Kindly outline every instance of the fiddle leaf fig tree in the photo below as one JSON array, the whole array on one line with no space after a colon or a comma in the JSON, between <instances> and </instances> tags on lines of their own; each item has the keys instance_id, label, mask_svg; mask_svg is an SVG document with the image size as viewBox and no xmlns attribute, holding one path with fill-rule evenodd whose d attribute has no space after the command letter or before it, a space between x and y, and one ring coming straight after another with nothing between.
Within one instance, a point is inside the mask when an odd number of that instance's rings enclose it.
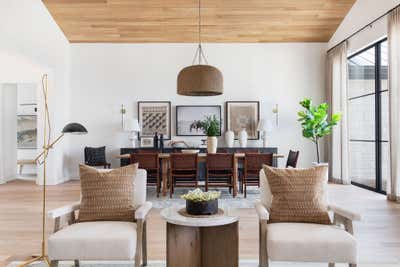
<instances>
[{"instance_id":1,"label":"fiddle leaf fig tree","mask_svg":"<svg viewBox=\"0 0 400 267\"><path fill-rule=\"evenodd\" d=\"M301 124L302 128L302 133L304 137L314 142L316 149L317 158L317 162L320 163L319 146L319 140L325 136L331 134L333 127L339 122L341 118L341 114L339 113L332 114L330 121L328 118L328 109L329 107L327 103L322 103L317 106L313 106L311 99L306 98L299 103L304 109L303 111L299 111L298 114L299 117L298 120Z\"/></svg>"}]
</instances>

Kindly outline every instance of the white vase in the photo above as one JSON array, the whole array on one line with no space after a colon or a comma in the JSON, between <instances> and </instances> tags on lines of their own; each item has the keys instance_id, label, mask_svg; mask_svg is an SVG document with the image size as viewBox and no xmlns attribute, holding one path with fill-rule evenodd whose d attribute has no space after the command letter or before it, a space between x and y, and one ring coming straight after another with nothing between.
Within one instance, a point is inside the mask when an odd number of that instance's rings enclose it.
<instances>
[{"instance_id":1,"label":"white vase","mask_svg":"<svg viewBox=\"0 0 400 267\"><path fill-rule=\"evenodd\" d=\"M225 140L227 147L228 147L230 148L234 146L234 132L229 130L225 132Z\"/></svg>"},{"instance_id":2,"label":"white vase","mask_svg":"<svg viewBox=\"0 0 400 267\"><path fill-rule=\"evenodd\" d=\"M238 134L238 136L240 147L247 147L248 134L247 133L245 128L243 128Z\"/></svg>"},{"instance_id":3,"label":"white vase","mask_svg":"<svg viewBox=\"0 0 400 267\"><path fill-rule=\"evenodd\" d=\"M207 136L207 152L210 153L216 153L217 149L217 146L218 142L217 137L213 136L209 136L208 138Z\"/></svg>"}]
</instances>

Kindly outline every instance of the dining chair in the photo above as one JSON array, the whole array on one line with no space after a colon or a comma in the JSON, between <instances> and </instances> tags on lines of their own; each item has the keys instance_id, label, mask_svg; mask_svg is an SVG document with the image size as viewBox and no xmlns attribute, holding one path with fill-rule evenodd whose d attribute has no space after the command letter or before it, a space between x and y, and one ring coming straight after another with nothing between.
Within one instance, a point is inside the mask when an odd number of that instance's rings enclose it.
<instances>
[{"instance_id":1,"label":"dining chair","mask_svg":"<svg viewBox=\"0 0 400 267\"><path fill-rule=\"evenodd\" d=\"M85 147L84 150L84 159L85 165L86 165L94 167L98 167L100 166L105 168L103 169L109 169L111 168L111 164L106 161L106 155L105 151L107 147L104 146L100 147Z\"/></svg>"},{"instance_id":2,"label":"dining chair","mask_svg":"<svg viewBox=\"0 0 400 267\"><path fill-rule=\"evenodd\" d=\"M206 159L206 168L205 191L208 191L208 187L228 187L231 194L233 186L234 166L234 153L208 153Z\"/></svg>"},{"instance_id":3,"label":"dining chair","mask_svg":"<svg viewBox=\"0 0 400 267\"><path fill-rule=\"evenodd\" d=\"M242 194L243 192L243 185L244 167L244 158L240 158L238 161L238 174L239 186L239 190ZM260 150L257 148L237 148L239 149L235 149L236 153L245 153L243 154L250 153L260 153Z\"/></svg>"},{"instance_id":4,"label":"dining chair","mask_svg":"<svg viewBox=\"0 0 400 267\"><path fill-rule=\"evenodd\" d=\"M295 168L296 168L299 155L299 151L294 151L290 150L287 158L286 168L290 167Z\"/></svg>"},{"instance_id":5,"label":"dining chair","mask_svg":"<svg viewBox=\"0 0 400 267\"><path fill-rule=\"evenodd\" d=\"M158 153L153 153L147 152L145 153L134 153L130 154L131 165L133 163L139 163L139 168L144 169L147 171L147 185L150 186L156 186L156 193L158 198L161 190L160 167Z\"/></svg>"},{"instance_id":6,"label":"dining chair","mask_svg":"<svg viewBox=\"0 0 400 267\"><path fill-rule=\"evenodd\" d=\"M198 154L196 153L191 154L187 153L170 153L170 167L169 171L170 187L170 198L173 195L175 187L198 187Z\"/></svg>"},{"instance_id":7,"label":"dining chair","mask_svg":"<svg viewBox=\"0 0 400 267\"><path fill-rule=\"evenodd\" d=\"M246 199L247 195L247 186L256 186L260 187L260 179L259 174L261 169L264 164L267 165L272 166L273 160L273 154L271 153L262 153L264 154L256 153L246 153L245 155L244 166L243 180L242 187L243 185L242 191L244 191L244 196Z\"/></svg>"}]
</instances>

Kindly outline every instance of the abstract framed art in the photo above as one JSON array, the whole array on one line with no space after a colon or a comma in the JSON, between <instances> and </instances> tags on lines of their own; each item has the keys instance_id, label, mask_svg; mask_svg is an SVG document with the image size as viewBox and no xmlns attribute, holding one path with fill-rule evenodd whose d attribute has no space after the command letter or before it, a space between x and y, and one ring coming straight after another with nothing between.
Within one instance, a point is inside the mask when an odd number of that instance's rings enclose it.
<instances>
[{"instance_id":1,"label":"abstract framed art","mask_svg":"<svg viewBox=\"0 0 400 267\"><path fill-rule=\"evenodd\" d=\"M141 132L139 132L139 138L144 137L153 137L156 132L159 134L163 134L165 140L171 140L171 101L138 101L138 116L139 124L141 127Z\"/></svg>"},{"instance_id":2,"label":"abstract framed art","mask_svg":"<svg viewBox=\"0 0 400 267\"><path fill-rule=\"evenodd\" d=\"M17 118L17 148L20 149L36 149L37 147L37 116L35 115L18 115Z\"/></svg>"},{"instance_id":3,"label":"abstract framed art","mask_svg":"<svg viewBox=\"0 0 400 267\"><path fill-rule=\"evenodd\" d=\"M226 130L232 130L235 135L235 140L238 136L238 132L245 127L249 140L259 140L259 132L257 131L257 127L260 117L260 106L259 101L226 101Z\"/></svg>"},{"instance_id":4,"label":"abstract framed art","mask_svg":"<svg viewBox=\"0 0 400 267\"><path fill-rule=\"evenodd\" d=\"M199 122L203 120L208 116L215 116L220 123L220 127L219 136L221 135L221 105L182 105L180 106L176 106L176 136L205 136L205 134L200 127Z\"/></svg>"}]
</instances>

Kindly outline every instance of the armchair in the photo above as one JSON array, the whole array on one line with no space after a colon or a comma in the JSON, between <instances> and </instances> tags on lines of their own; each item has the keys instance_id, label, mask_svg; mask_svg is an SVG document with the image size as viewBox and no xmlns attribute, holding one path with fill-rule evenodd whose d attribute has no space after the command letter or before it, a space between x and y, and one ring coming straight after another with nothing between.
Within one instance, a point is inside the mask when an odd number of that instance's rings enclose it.
<instances>
[{"instance_id":1,"label":"armchair","mask_svg":"<svg viewBox=\"0 0 400 267\"><path fill-rule=\"evenodd\" d=\"M131 222L109 221L101 221L76 223L75 213L79 210L80 202L76 202L66 206L49 211L48 216L54 220L54 233L48 238L48 254L52 267L57 267L59 261L66 260L73 260L76 267L79 267L79 260L99 260L97 261L117 260L126 261L134 259L135 267L143 266L147 266L147 255L146 220L148 214L152 207L152 202L146 202L146 183L147 175L145 170L139 168L135 182L134 194L135 216L135 220Z\"/></svg>"},{"instance_id":2,"label":"armchair","mask_svg":"<svg viewBox=\"0 0 400 267\"><path fill-rule=\"evenodd\" d=\"M329 205L329 210L333 212L334 216L332 225L328 225L305 223L268 223L269 217L269 212L272 202L272 197L268 182L262 169L260 175L261 190L260 201L255 204L255 208L259 218L259 267L269 267L269 259L273 261L323 262L329 263L329 267L334 267L336 263L349 263L350 267L357 267L357 242L353 235L353 222L361 219L360 215L340 207L333 205Z\"/></svg>"}]
</instances>

